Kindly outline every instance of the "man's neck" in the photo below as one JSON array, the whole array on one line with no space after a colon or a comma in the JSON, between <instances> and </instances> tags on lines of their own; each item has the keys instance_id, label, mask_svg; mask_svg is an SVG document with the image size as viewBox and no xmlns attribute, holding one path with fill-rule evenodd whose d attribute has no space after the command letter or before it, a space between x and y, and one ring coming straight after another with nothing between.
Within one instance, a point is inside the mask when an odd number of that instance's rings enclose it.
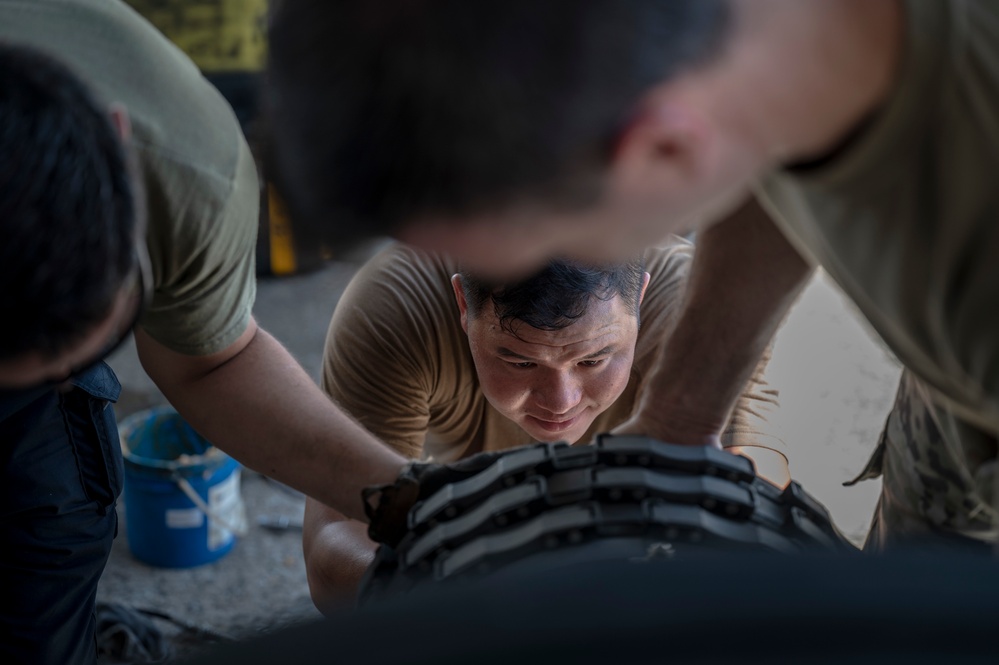
<instances>
[{"instance_id":1,"label":"man's neck","mask_svg":"<svg viewBox=\"0 0 999 665\"><path fill-rule=\"evenodd\" d=\"M728 120L750 134L774 164L820 160L837 150L887 99L892 91L902 53L904 16L901 0L734 0L735 32L727 58L732 65L727 68L728 94L739 103L731 106Z\"/></svg>"}]
</instances>

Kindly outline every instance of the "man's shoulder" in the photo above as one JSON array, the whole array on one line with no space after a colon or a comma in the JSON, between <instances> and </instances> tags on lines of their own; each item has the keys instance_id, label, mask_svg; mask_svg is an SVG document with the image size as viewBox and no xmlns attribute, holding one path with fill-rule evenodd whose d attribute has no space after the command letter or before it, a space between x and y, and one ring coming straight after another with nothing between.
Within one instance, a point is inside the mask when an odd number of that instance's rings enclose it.
<instances>
[{"instance_id":1,"label":"man's shoulder","mask_svg":"<svg viewBox=\"0 0 999 665\"><path fill-rule=\"evenodd\" d=\"M672 236L664 242L647 249L644 254L645 271L650 274L649 286L646 292L646 298L656 299L666 297L671 298L675 296L674 289L686 279L694 253L694 244L690 240L677 236Z\"/></svg>"},{"instance_id":2,"label":"man's shoulder","mask_svg":"<svg viewBox=\"0 0 999 665\"><path fill-rule=\"evenodd\" d=\"M439 275L441 271L449 269L456 270L455 262L444 258L442 255L422 250L400 241L390 240L369 259L368 263L383 266L385 270L403 271L430 276Z\"/></svg>"},{"instance_id":3,"label":"man's shoulder","mask_svg":"<svg viewBox=\"0 0 999 665\"><path fill-rule=\"evenodd\" d=\"M377 327L386 339L404 338L404 344L454 344L461 337L461 326L449 278L454 272L454 264L437 255L425 252L394 241L378 251L359 268L348 284L337 305L331 327L331 334L352 336L355 330Z\"/></svg>"},{"instance_id":4,"label":"man's shoulder","mask_svg":"<svg viewBox=\"0 0 999 665\"><path fill-rule=\"evenodd\" d=\"M651 276L640 307L640 323L633 372L643 376L653 365L664 335L671 327L679 314L694 249L693 243L682 238L672 237L661 244L647 249L645 253L645 269Z\"/></svg>"},{"instance_id":5,"label":"man's shoulder","mask_svg":"<svg viewBox=\"0 0 999 665\"><path fill-rule=\"evenodd\" d=\"M683 263L688 261L692 258L695 245L693 239L675 235L671 235L663 241L646 249L644 256L648 271L650 266L661 268L672 263Z\"/></svg>"},{"instance_id":6,"label":"man's shoulder","mask_svg":"<svg viewBox=\"0 0 999 665\"><path fill-rule=\"evenodd\" d=\"M353 282L364 284L380 285L393 290L398 298L402 299L452 303L450 277L457 269L454 263L436 254L423 251L397 241L391 241L363 264L354 277Z\"/></svg>"}]
</instances>

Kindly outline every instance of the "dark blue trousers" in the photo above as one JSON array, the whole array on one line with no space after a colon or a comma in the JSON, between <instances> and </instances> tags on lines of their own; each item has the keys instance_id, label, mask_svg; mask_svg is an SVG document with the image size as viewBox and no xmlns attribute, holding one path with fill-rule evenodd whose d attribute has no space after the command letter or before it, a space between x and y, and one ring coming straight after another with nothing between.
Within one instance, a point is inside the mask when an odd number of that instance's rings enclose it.
<instances>
[{"instance_id":1,"label":"dark blue trousers","mask_svg":"<svg viewBox=\"0 0 999 665\"><path fill-rule=\"evenodd\" d=\"M0 393L0 593L0 662L71 665L96 663L95 602L98 582L108 559L117 528L116 503L123 481L122 457L112 403L119 398L120 385L112 370L103 362L76 378L69 390L46 389Z\"/></svg>"}]
</instances>

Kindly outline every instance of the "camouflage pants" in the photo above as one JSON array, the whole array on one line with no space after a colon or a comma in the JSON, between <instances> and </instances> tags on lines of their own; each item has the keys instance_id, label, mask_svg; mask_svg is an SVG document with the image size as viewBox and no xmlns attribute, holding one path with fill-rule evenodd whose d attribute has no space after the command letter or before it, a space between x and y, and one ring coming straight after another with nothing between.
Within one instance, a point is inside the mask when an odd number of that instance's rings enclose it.
<instances>
[{"instance_id":1,"label":"camouflage pants","mask_svg":"<svg viewBox=\"0 0 999 665\"><path fill-rule=\"evenodd\" d=\"M999 480L996 435L983 431L958 418L947 409L933 402L924 384L906 370L902 375L895 402L879 441L877 449L860 476L849 484L883 475L882 490L864 550L880 551L892 546L917 542L979 546L983 543L995 543L999 534L996 484Z\"/></svg>"}]
</instances>

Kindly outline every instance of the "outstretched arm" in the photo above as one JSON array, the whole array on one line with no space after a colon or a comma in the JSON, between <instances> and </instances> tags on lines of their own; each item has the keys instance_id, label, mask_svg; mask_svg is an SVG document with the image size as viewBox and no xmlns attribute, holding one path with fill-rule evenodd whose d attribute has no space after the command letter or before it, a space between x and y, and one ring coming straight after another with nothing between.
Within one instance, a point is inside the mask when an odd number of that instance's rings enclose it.
<instances>
[{"instance_id":1,"label":"outstretched arm","mask_svg":"<svg viewBox=\"0 0 999 665\"><path fill-rule=\"evenodd\" d=\"M282 482L357 519L366 520L361 497L363 487L393 481L407 460L387 447L333 404L279 342L252 322L239 339L223 351L207 356L190 356L171 351L137 327L135 334L137 347L143 367L174 407L203 437L250 468Z\"/></svg>"},{"instance_id":2,"label":"outstretched arm","mask_svg":"<svg viewBox=\"0 0 999 665\"><path fill-rule=\"evenodd\" d=\"M720 445L720 437L734 407L776 331L812 274L811 268L784 237L755 199L750 199L726 219L707 229L697 238L695 254L682 311L634 417L620 427L617 432L642 434L670 442L692 445Z\"/></svg>"}]
</instances>

